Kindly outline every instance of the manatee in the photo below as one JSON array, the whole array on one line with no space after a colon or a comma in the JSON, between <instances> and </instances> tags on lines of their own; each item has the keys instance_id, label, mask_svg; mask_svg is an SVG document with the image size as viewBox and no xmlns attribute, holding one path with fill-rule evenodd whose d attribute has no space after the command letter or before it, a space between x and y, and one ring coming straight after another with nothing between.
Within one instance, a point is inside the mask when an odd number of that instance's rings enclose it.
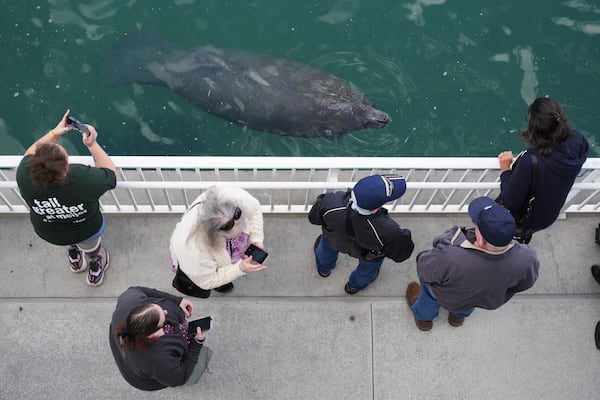
<instances>
[{"instance_id":1,"label":"manatee","mask_svg":"<svg viewBox=\"0 0 600 400\"><path fill-rule=\"evenodd\" d=\"M354 86L340 78L316 68L293 61L241 50L221 49L210 46L183 48L154 35L144 32L135 32L126 35L114 44L103 59L102 74L104 82L111 85L129 84L133 83L165 86L207 112L251 129L301 137L335 137L342 134L363 129L385 127L391 120L388 114L375 108Z\"/></svg>"}]
</instances>

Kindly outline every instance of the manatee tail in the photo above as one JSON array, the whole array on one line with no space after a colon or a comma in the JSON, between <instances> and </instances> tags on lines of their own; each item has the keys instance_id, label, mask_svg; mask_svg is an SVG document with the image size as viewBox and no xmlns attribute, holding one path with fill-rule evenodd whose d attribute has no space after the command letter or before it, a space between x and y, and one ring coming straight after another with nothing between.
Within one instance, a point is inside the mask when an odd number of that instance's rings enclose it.
<instances>
[{"instance_id":1,"label":"manatee tail","mask_svg":"<svg viewBox=\"0 0 600 400\"><path fill-rule=\"evenodd\" d=\"M133 83L150 84L157 84L161 82L145 67L150 62L161 59L167 54L171 52L176 46L154 34L139 31L135 31L125 35L112 46L103 57L101 69L102 79L105 83L112 85L117 85Z\"/></svg>"}]
</instances>

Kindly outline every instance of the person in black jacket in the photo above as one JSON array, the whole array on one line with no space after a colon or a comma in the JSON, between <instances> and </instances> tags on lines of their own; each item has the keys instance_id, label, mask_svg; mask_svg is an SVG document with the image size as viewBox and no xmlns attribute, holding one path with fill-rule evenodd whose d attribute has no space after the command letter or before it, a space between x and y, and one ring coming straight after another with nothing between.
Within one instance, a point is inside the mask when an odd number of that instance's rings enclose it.
<instances>
[{"instance_id":1,"label":"person in black jacket","mask_svg":"<svg viewBox=\"0 0 600 400\"><path fill-rule=\"evenodd\" d=\"M352 295L365 288L377 278L385 257L389 258L396 262L400 262L409 258L414 248L410 230L401 228L388 214L387 210L381 206L400 197L406 192L406 183L403 177L395 175L373 175L360 179L351 191L320 194L309 212L309 221L313 224L322 226L322 234L316 239L314 247L318 275L328 277L336 265L339 251L359 259L358 266L351 274L345 286L346 293Z\"/></svg>"},{"instance_id":2,"label":"person in black jacket","mask_svg":"<svg viewBox=\"0 0 600 400\"><path fill-rule=\"evenodd\" d=\"M153 289L142 287L130 287L119 297L109 330L109 342L114 359L122 375L127 382L138 389L150 391L187 384L195 384L206 369L212 353L210 349L204 345L205 333L198 327L195 335L188 333L186 318L193 314L193 305L189 300Z\"/></svg>"}]
</instances>

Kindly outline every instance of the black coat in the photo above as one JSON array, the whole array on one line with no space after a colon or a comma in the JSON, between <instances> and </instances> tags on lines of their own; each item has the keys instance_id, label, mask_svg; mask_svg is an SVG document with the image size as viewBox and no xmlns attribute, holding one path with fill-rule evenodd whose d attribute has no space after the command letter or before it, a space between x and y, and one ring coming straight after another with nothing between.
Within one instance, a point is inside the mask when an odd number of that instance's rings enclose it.
<instances>
[{"instance_id":1,"label":"black coat","mask_svg":"<svg viewBox=\"0 0 600 400\"><path fill-rule=\"evenodd\" d=\"M125 380L133 386L142 390L156 390L164 388L183 385L192 373L197 363L202 344L197 343L193 338L189 346L181 334L165 335L154 341L146 343L147 348L144 352L132 349L125 350L120 347L116 329L120 322L125 321L130 311L138 305L149 303L157 304L168 311L167 322L173 325L184 323L186 317L183 311L179 306L183 297L174 296L165 292L143 287L129 287L119 298L112 319L109 331L109 343L116 363Z\"/></svg>"},{"instance_id":2,"label":"black coat","mask_svg":"<svg viewBox=\"0 0 600 400\"><path fill-rule=\"evenodd\" d=\"M309 221L313 224L322 226L323 235L332 246L339 251L361 260L370 261L377 258L386 257L396 262L400 262L409 258L414 248L410 230L401 228L388 214L388 210L382 207L373 215L361 215L349 207L351 190L345 192L338 192L322 194L318 196L309 213Z\"/></svg>"}]
</instances>

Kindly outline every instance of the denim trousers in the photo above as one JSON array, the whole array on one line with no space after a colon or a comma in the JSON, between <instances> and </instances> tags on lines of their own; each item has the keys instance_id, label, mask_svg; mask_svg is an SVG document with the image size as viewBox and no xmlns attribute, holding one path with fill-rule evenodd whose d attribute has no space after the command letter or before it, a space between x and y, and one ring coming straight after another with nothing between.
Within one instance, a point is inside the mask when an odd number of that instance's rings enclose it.
<instances>
[{"instance_id":1,"label":"denim trousers","mask_svg":"<svg viewBox=\"0 0 600 400\"><path fill-rule=\"evenodd\" d=\"M366 261L360 260L358 266L351 274L349 280L350 287L354 289L361 290L365 288L373 281L377 278L380 268L383 263L384 259L381 258L373 261ZM332 247L323 235L315 250L316 262L318 271L322 274L327 275L335 268L339 253L339 251Z\"/></svg>"},{"instance_id":2,"label":"denim trousers","mask_svg":"<svg viewBox=\"0 0 600 400\"><path fill-rule=\"evenodd\" d=\"M437 317L440 307L441 307L433 293L432 288L427 284L420 282L420 291L419 296L412 306L412 310L417 319L426 321L430 321ZM467 317L471 315L474 310L474 307L465 312L456 312L449 310L453 314L458 317Z\"/></svg>"}]
</instances>

